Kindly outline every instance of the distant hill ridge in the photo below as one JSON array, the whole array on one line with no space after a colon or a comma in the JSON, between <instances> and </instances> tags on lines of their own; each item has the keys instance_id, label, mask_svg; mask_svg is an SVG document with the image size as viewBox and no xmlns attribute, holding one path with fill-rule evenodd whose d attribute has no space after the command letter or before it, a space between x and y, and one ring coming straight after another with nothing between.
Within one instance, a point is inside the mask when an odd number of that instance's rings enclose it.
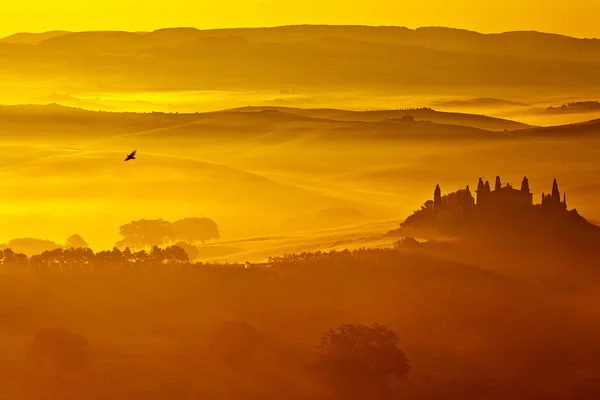
<instances>
[{"instance_id":1,"label":"distant hill ridge","mask_svg":"<svg viewBox=\"0 0 600 400\"><path fill-rule=\"evenodd\" d=\"M123 91L134 90L226 90L279 88L283 85L294 85L298 87L345 87L426 92L431 93L443 88L463 92L469 89L516 87L523 91L531 88L585 90L600 89L600 39L583 39L537 32L509 32L497 34L484 34L459 29L428 27L416 29L396 27L303 25L265 28L247 28L200 30L192 28L172 28L140 33L117 31L59 32L39 34L19 34L0 40L0 78L16 71L28 80L78 82L82 89L90 87Z\"/></svg>"},{"instance_id":2,"label":"distant hill ridge","mask_svg":"<svg viewBox=\"0 0 600 400\"><path fill-rule=\"evenodd\" d=\"M122 126L126 127L134 121L139 128L149 129L166 128L209 121L213 124L226 126L238 120L254 124L258 128L263 124L313 123L328 124L330 132L336 137L345 132L353 132L378 136L432 139L473 138L506 138L521 139L546 137L559 139L577 136L600 137L600 119L564 125L536 127L510 120L464 113L443 112L427 109L380 111L360 111L320 108L312 109L264 106L253 106L201 113L175 113L153 112L147 113L100 111L93 111L55 104L41 105L26 105L0 106L0 117L5 125L11 123L18 123L21 128L30 124L39 124L41 120L32 116L48 117L44 123L54 123L76 125L105 124L116 127Z\"/></svg>"},{"instance_id":3,"label":"distant hill ridge","mask_svg":"<svg viewBox=\"0 0 600 400\"><path fill-rule=\"evenodd\" d=\"M404 110L360 111L339 109L315 108L317 109L267 106L251 106L218 111L199 113L165 113L161 112L145 113L104 111L91 111L80 108L58 105L60 104L53 103L46 105L31 104L12 106L0 106L0 114L21 114L25 113L56 114L76 113L98 117L105 115L107 119L113 116L130 116L147 117L164 115L175 120L184 120L188 122L202 119L206 116L227 113L235 113L280 119L284 118L288 120L292 118L298 120L358 123L365 122L389 122L407 116L412 116L418 121L429 121L433 123L471 127L489 131L519 130L533 128L533 126L515 121L481 115L436 111L432 109L408 109Z\"/></svg>"},{"instance_id":4,"label":"distant hill ridge","mask_svg":"<svg viewBox=\"0 0 600 400\"><path fill-rule=\"evenodd\" d=\"M413 29L403 26L377 25L353 25L300 24L296 25L285 25L265 27L238 27L205 29L190 27L166 27L151 31L139 31L135 32L114 30L72 31L59 30L35 33L25 32L20 32L1 38L0 42L21 43L34 43L60 36L96 33L118 32L134 35L160 35L171 34L186 35L190 37L196 37L204 33L247 32L276 31L308 31L337 33L341 31L354 30L364 32L381 32L389 35L408 34L416 34L427 36L442 34L465 38L488 37L513 37L534 38L539 37L550 38L556 41L567 41L600 42L599 38L578 38L566 35L532 30L508 31L497 33L482 33L471 30L439 26L424 26Z\"/></svg>"}]
</instances>

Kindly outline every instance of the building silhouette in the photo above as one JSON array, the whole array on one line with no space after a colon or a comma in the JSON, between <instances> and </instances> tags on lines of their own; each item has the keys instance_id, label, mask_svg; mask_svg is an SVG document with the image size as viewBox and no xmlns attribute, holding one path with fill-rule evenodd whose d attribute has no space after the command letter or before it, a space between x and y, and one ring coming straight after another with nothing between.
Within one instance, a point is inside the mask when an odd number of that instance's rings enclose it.
<instances>
[{"instance_id":1,"label":"building silhouette","mask_svg":"<svg viewBox=\"0 0 600 400\"><path fill-rule=\"evenodd\" d=\"M501 178L497 176L495 182L494 190L492 190L488 180L484 182L480 177L477 187L475 202L469 199L470 193L467 188L468 196L456 196L452 194L442 197L439 185L436 186L433 208L438 210L447 206L451 202L445 200L448 198L457 198L452 202L464 206L473 206L477 208L492 211L522 211L536 208L545 211L567 211L566 194L563 194L562 199L556 179L554 179L553 185L551 193L547 195L543 192L540 204L534 204L534 196L530 190L528 178L524 177L522 181L520 189L516 189L508 182L503 186L501 182ZM466 191L462 190L457 192L459 194Z\"/></svg>"}]
</instances>

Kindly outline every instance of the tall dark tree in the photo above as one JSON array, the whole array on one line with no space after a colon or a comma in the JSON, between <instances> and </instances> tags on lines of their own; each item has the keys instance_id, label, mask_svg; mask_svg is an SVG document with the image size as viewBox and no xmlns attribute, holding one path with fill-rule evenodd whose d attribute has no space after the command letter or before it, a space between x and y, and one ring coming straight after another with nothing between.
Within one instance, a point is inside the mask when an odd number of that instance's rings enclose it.
<instances>
[{"instance_id":1,"label":"tall dark tree","mask_svg":"<svg viewBox=\"0 0 600 400\"><path fill-rule=\"evenodd\" d=\"M492 193L491 192L491 187L489 181L486 180L485 185L485 190L486 194Z\"/></svg>"},{"instance_id":2,"label":"tall dark tree","mask_svg":"<svg viewBox=\"0 0 600 400\"><path fill-rule=\"evenodd\" d=\"M499 176L497 176L495 182L495 190L500 190L502 188L501 181Z\"/></svg>"},{"instance_id":3,"label":"tall dark tree","mask_svg":"<svg viewBox=\"0 0 600 400\"><path fill-rule=\"evenodd\" d=\"M463 202L465 206L472 206L475 202L475 200L472 195L469 185L467 185L464 193L464 197Z\"/></svg>"},{"instance_id":4,"label":"tall dark tree","mask_svg":"<svg viewBox=\"0 0 600 400\"><path fill-rule=\"evenodd\" d=\"M434 193L434 209L438 209L440 208L442 204L442 200L441 191L439 184L437 184Z\"/></svg>"},{"instance_id":5,"label":"tall dark tree","mask_svg":"<svg viewBox=\"0 0 600 400\"><path fill-rule=\"evenodd\" d=\"M530 193L530 190L528 178L525 176L523 179L521 186L521 192L528 193Z\"/></svg>"},{"instance_id":6,"label":"tall dark tree","mask_svg":"<svg viewBox=\"0 0 600 400\"><path fill-rule=\"evenodd\" d=\"M561 201L561 198L557 182L556 177L553 182L552 195L552 200L557 203Z\"/></svg>"},{"instance_id":7,"label":"tall dark tree","mask_svg":"<svg viewBox=\"0 0 600 400\"><path fill-rule=\"evenodd\" d=\"M476 198L477 204L481 204L482 202L483 197L484 199L486 189L482 178L479 178L479 180L476 192Z\"/></svg>"}]
</instances>

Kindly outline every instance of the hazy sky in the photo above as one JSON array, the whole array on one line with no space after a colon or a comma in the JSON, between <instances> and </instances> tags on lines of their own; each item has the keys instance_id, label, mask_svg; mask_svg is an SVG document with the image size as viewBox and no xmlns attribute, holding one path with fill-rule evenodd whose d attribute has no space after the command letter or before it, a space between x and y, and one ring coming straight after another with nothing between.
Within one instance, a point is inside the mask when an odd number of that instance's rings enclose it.
<instances>
[{"instance_id":1,"label":"hazy sky","mask_svg":"<svg viewBox=\"0 0 600 400\"><path fill-rule=\"evenodd\" d=\"M344 1L340 0L104 0L3 0L0 15L0 37L17 32L37 32L51 30L151 30L164 27L191 26L200 28L283 25L288 24L349 24L417 26L449 26L487 32L498 32L510 30L536 30L559 33L581 37L600 37L600 24L596 23L600 10L600 0L414 0L410 2L399 0Z\"/></svg>"}]
</instances>

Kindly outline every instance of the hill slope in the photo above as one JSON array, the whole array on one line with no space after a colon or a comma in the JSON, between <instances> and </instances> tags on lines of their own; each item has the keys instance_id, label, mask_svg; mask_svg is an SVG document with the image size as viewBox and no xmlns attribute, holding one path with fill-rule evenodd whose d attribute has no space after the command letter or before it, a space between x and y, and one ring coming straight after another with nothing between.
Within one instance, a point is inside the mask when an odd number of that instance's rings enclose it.
<instances>
[{"instance_id":1,"label":"hill slope","mask_svg":"<svg viewBox=\"0 0 600 400\"><path fill-rule=\"evenodd\" d=\"M546 138L550 137L555 138L561 138L566 139L576 137L600 137L600 119L588 121L578 123L554 126L530 128L511 132L515 137L540 138Z\"/></svg>"},{"instance_id":2,"label":"hill slope","mask_svg":"<svg viewBox=\"0 0 600 400\"><path fill-rule=\"evenodd\" d=\"M314 109L279 107L243 107L233 111L254 111L273 110L296 114L308 117L315 118L331 119L341 121L350 121L375 122L392 119L399 119L405 116L413 116L416 120L420 120L443 124L461 125L475 128L495 131L522 129L532 127L529 125L515 121L481 115L463 113L445 112L436 111L432 109L426 108L403 110L363 111L355 111L335 109Z\"/></svg>"},{"instance_id":3,"label":"hill slope","mask_svg":"<svg viewBox=\"0 0 600 400\"><path fill-rule=\"evenodd\" d=\"M5 59L0 68L0 75L12 76L14 81L63 82L70 87L91 89L89 82L93 81L95 88L119 90L204 90L278 87L283 85L316 86L348 86L386 90L453 91L486 86L499 90L504 86L554 89L589 90L600 87L600 41L579 39L533 32L515 32L493 35L443 28L424 28L413 30L397 27L291 26L259 29L227 29L219 30L169 29L146 33L114 32L93 32L71 33L50 37L35 44L8 47L0 45L0 55Z\"/></svg>"}]
</instances>

